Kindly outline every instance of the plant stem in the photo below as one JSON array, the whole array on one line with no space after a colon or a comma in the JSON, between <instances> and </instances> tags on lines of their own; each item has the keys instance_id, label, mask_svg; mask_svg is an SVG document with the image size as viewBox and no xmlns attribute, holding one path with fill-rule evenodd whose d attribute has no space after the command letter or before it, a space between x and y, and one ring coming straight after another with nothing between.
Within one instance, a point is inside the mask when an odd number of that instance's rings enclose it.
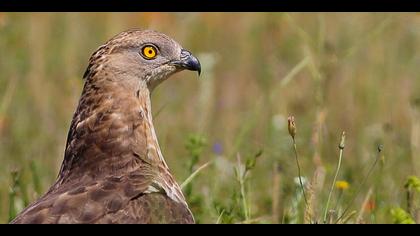
<instances>
[{"instance_id":1,"label":"plant stem","mask_svg":"<svg viewBox=\"0 0 420 236\"><path fill-rule=\"evenodd\" d=\"M408 189L407 188L406 194L407 208L407 212L412 215L413 215L412 204L412 195L410 190Z\"/></svg>"},{"instance_id":2,"label":"plant stem","mask_svg":"<svg viewBox=\"0 0 420 236\"><path fill-rule=\"evenodd\" d=\"M362 182L358 188L355 194L348 205L340 216L341 217L338 217L336 222L338 222L345 214L350 208L354 201L361 191L362 187L365 183L368 178L372 172L377 163L380 158L381 150L379 150L377 157L372 165L369 170L367 174L362 181Z\"/></svg>"},{"instance_id":3,"label":"plant stem","mask_svg":"<svg viewBox=\"0 0 420 236\"><path fill-rule=\"evenodd\" d=\"M334 209L334 211L338 212L337 209L341 200L342 196L344 191L342 190L340 190L339 193L336 203L333 209Z\"/></svg>"},{"instance_id":4,"label":"plant stem","mask_svg":"<svg viewBox=\"0 0 420 236\"><path fill-rule=\"evenodd\" d=\"M225 211L225 209L223 209L220 214L216 222L216 224L220 224L222 220L223 215Z\"/></svg>"},{"instance_id":5,"label":"plant stem","mask_svg":"<svg viewBox=\"0 0 420 236\"><path fill-rule=\"evenodd\" d=\"M243 208L245 219L245 220L249 220L249 218L250 218L246 199L245 186L245 182L247 171L248 171L245 166L243 168L241 164L241 159L239 153L237 155L237 161L238 163L236 168L235 169L236 176L238 183L239 181L240 189L240 197L242 201Z\"/></svg>"},{"instance_id":6,"label":"plant stem","mask_svg":"<svg viewBox=\"0 0 420 236\"><path fill-rule=\"evenodd\" d=\"M298 170L298 176L300 184L300 188L301 187L304 198L305 204L306 205L308 204L305 191L301 177L301 173L300 166L298 159L297 148L296 143L294 138L292 136L293 141L293 145L294 149L295 157Z\"/></svg>"},{"instance_id":7,"label":"plant stem","mask_svg":"<svg viewBox=\"0 0 420 236\"><path fill-rule=\"evenodd\" d=\"M249 216L248 208L246 200L245 189L244 181L242 178L240 182L240 187L242 202L244 210L245 219L248 220L249 220L250 217Z\"/></svg>"},{"instance_id":8,"label":"plant stem","mask_svg":"<svg viewBox=\"0 0 420 236\"><path fill-rule=\"evenodd\" d=\"M198 173L208 166L211 162L208 162L206 163L201 166L190 175L180 186L182 190L183 189L195 178Z\"/></svg>"},{"instance_id":9,"label":"plant stem","mask_svg":"<svg viewBox=\"0 0 420 236\"><path fill-rule=\"evenodd\" d=\"M343 152L344 148L340 148L342 147L340 146L339 160L337 166L334 178L332 183L331 186L328 197L324 213L323 222L326 223L326 221L329 205L332 194L336 181L341 165Z\"/></svg>"}]
</instances>

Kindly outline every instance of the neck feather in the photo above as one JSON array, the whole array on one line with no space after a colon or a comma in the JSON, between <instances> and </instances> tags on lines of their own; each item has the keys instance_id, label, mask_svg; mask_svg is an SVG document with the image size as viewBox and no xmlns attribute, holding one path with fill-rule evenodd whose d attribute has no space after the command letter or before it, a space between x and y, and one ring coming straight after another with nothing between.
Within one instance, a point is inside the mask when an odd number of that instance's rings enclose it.
<instances>
[{"instance_id":1,"label":"neck feather","mask_svg":"<svg viewBox=\"0 0 420 236\"><path fill-rule=\"evenodd\" d=\"M157 164L168 169L161 153L152 120L150 93L146 85L139 82L134 82L123 87L117 82L103 80L87 80L85 84L79 104L72 121L68 136L64 159L60 173L60 178L78 178L86 174L91 178L97 178L105 174L122 174L137 166L139 159L144 162Z\"/></svg>"}]
</instances>

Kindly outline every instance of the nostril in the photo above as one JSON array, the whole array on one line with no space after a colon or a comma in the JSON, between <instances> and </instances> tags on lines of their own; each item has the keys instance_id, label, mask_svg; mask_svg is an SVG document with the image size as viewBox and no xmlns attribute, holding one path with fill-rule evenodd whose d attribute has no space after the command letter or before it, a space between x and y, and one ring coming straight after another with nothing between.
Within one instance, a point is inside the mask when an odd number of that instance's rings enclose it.
<instances>
[{"instance_id":1,"label":"nostril","mask_svg":"<svg viewBox=\"0 0 420 236\"><path fill-rule=\"evenodd\" d=\"M191 52L187 51L189 50L182 49L181 52L181 59L188 57L192 55Z\"/></svg>"}]
</instances>

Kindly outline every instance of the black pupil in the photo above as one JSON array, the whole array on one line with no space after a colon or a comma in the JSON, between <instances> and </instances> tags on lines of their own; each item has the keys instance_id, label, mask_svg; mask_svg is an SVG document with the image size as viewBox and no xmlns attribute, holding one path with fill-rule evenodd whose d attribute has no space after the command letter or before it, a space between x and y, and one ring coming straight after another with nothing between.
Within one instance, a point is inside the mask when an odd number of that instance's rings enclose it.
<instances>
[{"instance_id":1,"label":"black pupil","mask_svg":"<svg viewBox=\"0 0 420 236\"><path fill-rule=\"evenodd\" d=\"M152 54L153 52L150 48L148 52L150 54Z\"/></svg>"}]
</instances>

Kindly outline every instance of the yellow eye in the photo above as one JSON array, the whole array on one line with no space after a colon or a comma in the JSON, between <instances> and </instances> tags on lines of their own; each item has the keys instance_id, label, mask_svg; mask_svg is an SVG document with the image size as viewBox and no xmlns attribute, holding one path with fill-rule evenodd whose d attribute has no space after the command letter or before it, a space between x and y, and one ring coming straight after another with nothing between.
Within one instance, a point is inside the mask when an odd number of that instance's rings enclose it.
<instances>
[{"instance_id":1,"label":"yellow eye","mask_svg":"<svg viewBox=\"0 0 420 236\"><path fill-rule=\"evenodd\" d=\"M156 56L157 55L157 51L155 47L153 46L145 46L144 48L143 46L142 52L143 56L147 59L154 59Z\"/></svg>"}]
</instances>

